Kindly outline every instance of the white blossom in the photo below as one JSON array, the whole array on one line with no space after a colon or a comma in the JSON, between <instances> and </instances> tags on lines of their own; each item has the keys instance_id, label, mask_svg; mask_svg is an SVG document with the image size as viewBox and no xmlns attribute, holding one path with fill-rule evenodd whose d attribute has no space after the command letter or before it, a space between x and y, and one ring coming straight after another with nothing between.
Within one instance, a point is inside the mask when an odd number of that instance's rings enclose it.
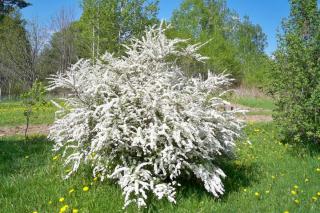
<instances>
[{"instance_id":1,"label":"white blossom","mask_svg":"<svg viewBox=\"0 0 320 213\"><path fill-rule=\"evenodd\" d=\"M123 191L125 199L125 207L134 202L140 207L146 206L147 198L152 192L159 200L165 197L171 202L175 202L176 189L179 185L177 177L193 174L203 182L205 189L217 197L224 193L222 180L226 175L217 165L219 160L233 155L236 139L241 135L242 123L236 116L237 111L228 111L223 107L229 104L220 97L230 83L228 76L223 74L218 75L208 72L207 77L188 78L175 60L169 60L175 57L187 57L202 62L207 58L198 53L201 44L188 45L187 40L177 39L168 39L165 35L165 29L161 26L150 28L142 39L133 39L130 44L126 46L126 53L121 57L115 57L108 52L95 63L89 60L81 60L70 68L66 73L62 73L52 76L49 91L60 87L68 90L70 94L65 100L65 106L60 106L56 116L56 120L50 130L49 138L55 142L54 150L61 150L65 159L65 165L71 165L72 170L66 178L75 173L82 164L91 164L94 177L101 174L102 180L108 178L117 181Z\"/></svg>"}]
</instances>

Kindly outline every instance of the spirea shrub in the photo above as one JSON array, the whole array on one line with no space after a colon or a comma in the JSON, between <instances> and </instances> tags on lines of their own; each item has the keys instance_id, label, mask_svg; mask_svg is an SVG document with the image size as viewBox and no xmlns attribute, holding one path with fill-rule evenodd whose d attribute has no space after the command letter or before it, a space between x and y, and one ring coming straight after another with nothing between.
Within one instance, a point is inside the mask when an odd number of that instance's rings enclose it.
<instances>
[{"instance_id":1,"label":"spirea shrub","mask_svg":"<svg viewBox=\"0 0 320 213\"><path fill-rule=\"evenodd\" d=\"M193 78L187 78L176 62L179 57L188 57L201 62L207 59L196 52L202 45L188 45L186 40L166 38L163 27L154 27L146 31L145 35L141 40L132 39L130 45L126 46L126 54L119 58L107 53L99 60L94 63L89 60L81 60L74 65L65 73L61 73L52 77L49 90L60 88L70 91L69 97L65 99L66 106L61 108L56 114L57 118L50 130L49 138L55 142L54 149L63 151L64 165L73 168L66 178L76 172L81 165L88 164L92 167L93 177L100 176L102 181L106 178L116 181L122 189L125 197L125 207L134 202L140 207L146 206L148 196L154 196L159 199L166 198L171 202L175 202L175 196L179 177L195 177L202 181L206 190L216 197L222 195L224 191L222 180L226 175L218 165L220 161L234 155L235 141L241 134L242 122L236 118L236 111L226 111L224 106L228 103L219 97L230 83L226 75L216 75L210 72L205 77Z\"/></svg>"}]
</instances>

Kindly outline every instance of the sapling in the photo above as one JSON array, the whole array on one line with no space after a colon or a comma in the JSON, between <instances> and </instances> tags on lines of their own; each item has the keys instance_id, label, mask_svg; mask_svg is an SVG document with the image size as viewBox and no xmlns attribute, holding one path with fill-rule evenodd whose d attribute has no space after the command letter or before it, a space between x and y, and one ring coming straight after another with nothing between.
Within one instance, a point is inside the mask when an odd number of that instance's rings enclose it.
<instances>
[{"instance_id":1,"label":"sapling","mask_svg":"<svg viewBox=\"0 0 320 213\"><path fill-rule=\"evenodd\" d=\"M46 90L42 83L38 81L35 81L29 91L26 92L21 96L23 101L24 111L24 115L26 119L25 137L27 140L27 134L29 127L31 117L34 115L35 110L41 106L43 106L47 103L46 98Z\"/></svg>"},{"instance_id":2,"label":"sapling","mask_svg":"<svg viewBox=\"0 0 320 213\"><path fill-rule=\"evenodd\" d=\"M195 177L202 181L206 190L216 197L222 195L224 191L222 180L226 175L219 166L222 159L226 160L234 154L235 142L241 135L243 124L237 117L238 110L223 110L225 104L229 104L220 97L231 83L227 75L222 74L217 75L209 71L206 76L191 78L187 76L178 64L176 59L186 57L202 63L207 59L197 52L202 44L189 45L187 40L179 39L168 39L165 35L165 29L161 26L149 29L141 39L132 39L130 44L125 47L127 51L122 57L116 57L111 54L107 53L94 63L90 60L81 59L65 73L59 73L50 78L49 90L60 88L69 91L69 95L65 100L65 107L57 105L60 109L56 114L56 120L50 130L49 138L55 142L54 151L62 151L64 165L71 169L66 178L77 172L80 166L86 164L92 166L93 177L99 177L102 181L106 178L116 181L122 189L125 199L124 208L134 201L140 208L148 205L147 200L152 195L159 199L166 198L171 202L176 202L175 197L179 177Z\"/></svg>"}]
</instances>

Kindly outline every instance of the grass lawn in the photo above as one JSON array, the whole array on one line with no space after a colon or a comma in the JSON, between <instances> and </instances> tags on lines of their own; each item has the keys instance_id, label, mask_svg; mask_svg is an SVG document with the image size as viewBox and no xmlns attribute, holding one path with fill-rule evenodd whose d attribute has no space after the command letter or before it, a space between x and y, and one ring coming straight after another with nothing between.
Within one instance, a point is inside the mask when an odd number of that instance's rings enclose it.
<instances>
[{"instance_id":1,"label":"grass lawn","mask_svg":"<svg viewBox=\"0 0 320 213\"><path fill-rule=\"evenodd\" d=\"M165 200L161 201L154 201L150 212L172 212L176 213L195 212L276 212L320 212L320 196L316 194L320 191L320 171L316 171L320 166L320 152L300 147L298 155L296 148L278 143L276 128L270 123L249 125L246 129L247 135L252 145L245 142L238 145L238 157L230 163L223 163L222 167L228 176L225 180L226 194L219 199L215 199L204 190L202 186L193 181L185 182L177 195L177 205L171 204ZM62 180L61 175L66 172L61 167L61 162L60 158L53 160L52 143L42 136L35 136L28 142L24 142L23 137L16 137L0 138L0 212L58 212L63 205L69 205L68 213L73 208L77 208L81 212L121 212L123 201L120 189L113 184L94 181L88 172L84 171L66 181ZM136 207L132 206L126 212L137 212ZM85 192L81 189L85 186L89 186L89 190ZM61 197L65 198L63 202L58 202ZM71 189L76 190L69 193Z\"/></svg>"},{"instance_id":2,"label":"grass lawn","mask_svg":"<svg viewBox=\"0 0 320 213\"><path fill-rule=\"evenodd\" d=\"M253 97L247 97L244 96L240 97L234 97L231 99L231 103L232 102L245 106L253 108L258 108L266 110L270 110L270 111L274 109L275 107L273 100L268 98L260 98L262 97L257 98Z\"/></svg>"},{"instance_id":3,"label":"grass lawn","mask_svg":"<svg viewBox=\"0 0 320 213\"><path fill-rule=\"evenodd\" d=\"M3 101L5 102L0 102L0 126L9 126L24 125L26 121L26 119L24 115L24 108L22 102L18 101ZM54 112L58 109L50 103L48 105L44 107L40 107L39 109L35 110L33 116L31 117L30 124L45 124L52 123L54 120Z\"/></svg>"}]
</instances>

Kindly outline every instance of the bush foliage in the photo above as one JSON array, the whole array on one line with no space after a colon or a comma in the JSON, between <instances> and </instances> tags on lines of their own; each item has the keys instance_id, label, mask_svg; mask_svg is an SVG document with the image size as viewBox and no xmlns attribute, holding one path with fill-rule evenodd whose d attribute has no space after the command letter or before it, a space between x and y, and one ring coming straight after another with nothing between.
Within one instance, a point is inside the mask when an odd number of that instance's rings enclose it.
<instances>
[{"instance_id":1,"label":"bush foliage","mask_svg":"<svg viewBox=\"0 0 320 213\"><path fill-rule=\"evenodd\" d=\"M81 165L88 164L92 166L93 176L100 176L102 180L106 178L115 180L121 187L125 196L125 207L134 202L140 207L147 206L147 200L153 195L159 199L166 198L171 202L175 202L175 195L179 177L190 177L195 176L203 182L205 189L217 197L225 192L221 178L226 177L219 165L221 161L233 156L236 139L241 135L242 122L236 118L237 111L223 111L223 106L228 103L218 97L231 82L225 75L216 75L209 72L206 77L192 78L187 77L173 58L188 57L200 62L207 59L196 52L203 45L178 45L187 41L180 39L169 39L165 36L164 29L154 27L149 30L141 40L132 39L130 45L126 47L126 54L119 58L107 53L95 63L89 60L81 60L65 73L52 76L50 89L63 88L70 90L70 94L66 101L66 107L61 109L57 114L58 118L51 129L49 137L55 141L55 150L62 150L66 166L73 167L67 178L77 171Z\"/></svg>"},{"instance_id":2,"label":"bush foliage","mask_svg":"<svg viewBox=\"0 0 320 213\"><path fill-rule=\"evenodd\" d=\"M279 47L275 55L275 66L273 72L272 92L276 98L276 110L275 119L282 130L284 136L287 141L302 141L316 143L320 143L320 99L319 95L320 89L320 61L319 57L320 49L320 18L319 11L316 0L291 0L291 14L288 20L283 24L283 34L280 38L279 43Z\"/></svg>"}]
</instances>

